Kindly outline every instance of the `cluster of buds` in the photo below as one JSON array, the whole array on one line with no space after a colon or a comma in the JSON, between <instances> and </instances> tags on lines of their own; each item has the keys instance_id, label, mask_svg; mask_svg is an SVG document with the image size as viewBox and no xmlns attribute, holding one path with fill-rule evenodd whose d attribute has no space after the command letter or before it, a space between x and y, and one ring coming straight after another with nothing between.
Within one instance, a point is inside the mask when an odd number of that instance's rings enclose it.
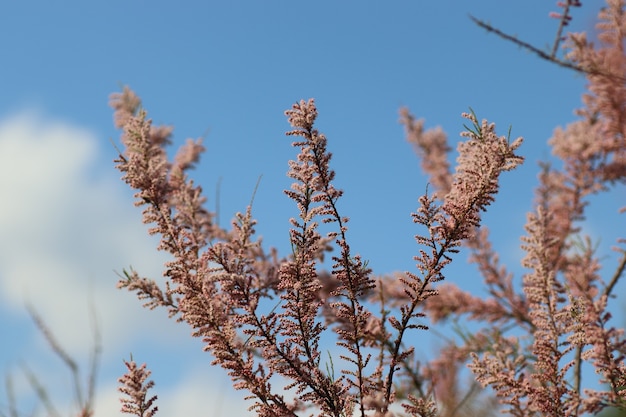
<instances>
[{"instance_id":1,"label":"cluster of buds","mask_svg":"<svg viewBox=\"0 0 626 417\"><path fill-rule=\"evenodd\" d=\"M557 6L563 9L563 13L555 12L550 12L549 15L550 17L561 20L564 26L568 25L572 18L569 13L570 7L581 7L582 5L581 0L568 0L564 1L558 1Z\"/></svg>"}]
</instances>

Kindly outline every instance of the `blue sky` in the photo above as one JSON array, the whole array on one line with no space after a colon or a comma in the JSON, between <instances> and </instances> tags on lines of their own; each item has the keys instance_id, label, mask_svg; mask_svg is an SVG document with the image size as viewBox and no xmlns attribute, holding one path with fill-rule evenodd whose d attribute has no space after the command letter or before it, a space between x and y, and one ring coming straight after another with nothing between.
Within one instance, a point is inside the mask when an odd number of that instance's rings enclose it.
<instances>
[{"instance_id":1,"label":"blue sky","mask_svg":"<svg viewBox=\"0 0 626 417\"><path fill-rule=\"evenodd\" d=\"M558 22L548 17L554 2L456 1L181 2L118 0L105 2L5 2L0 8L0 47L3 65L0 80L0 188L4 197L0 210L0 330L4 336L0 352L2 372L11 372L25 412L30 410L29 391L17 365L22 360L38 371L62 409L71 402L66 374L27 317L24 302L33 303L67 347L85 366L91 342L88 315L90 301L95 305L103 335L104 352L98 388L97 415L118 414L116 382L130 353L153 370L162 415L247 415L242 393L233 392L224 373L209 366L210 359L185 326L168 322L164 311L144 311L132 294L115 290L116 272L131 265L144 274L159 278L165 255L155 252L156 240L147 237L131 195L112 166L120 133L114 129L107 96L126 84L137 91L154 122L175 125L175 143L205 135L207 151L193 177L202 184L213 208L219 182L221 223L229 222L234 212L245 210L259 176L263 176L252 209L265 242L283 252L288 251L288 219L298 213L281 190L289 187L286 162L296 155L284 133L288 128L283 112L295 101L315 97L319 112L318 128L327 135L337 177L336 186L346 191L340 207L348 217L353 247L379 273L414 269L415 233L410 217L427 182L397 120L399 107L406 106L429 127L442 126L454 144L465 121L459 115L471 106L480 117L494 121L503 135L511 124L513 137L525 136L522 152L528 160L522 168L504 176L500 197L485 218L501 251L501 259L519 273L519 240L536 181L537 161L550 157L546 142L555 127L572 121L586 82L581 76L543 61L473 25L467 14L481 18L541 48L552 43ZM610 247L620 233L617 208L626 205L622 190L595 203L583 229L599 239L602 230L601 250L611 257ZM480 279L461 257L448 278L465 288L480 292ZM596 0L575 11L572 29L591 30L600 2ZM4 393L0 395L0 411L6 404Z\"/></svg>"}]
</instances>

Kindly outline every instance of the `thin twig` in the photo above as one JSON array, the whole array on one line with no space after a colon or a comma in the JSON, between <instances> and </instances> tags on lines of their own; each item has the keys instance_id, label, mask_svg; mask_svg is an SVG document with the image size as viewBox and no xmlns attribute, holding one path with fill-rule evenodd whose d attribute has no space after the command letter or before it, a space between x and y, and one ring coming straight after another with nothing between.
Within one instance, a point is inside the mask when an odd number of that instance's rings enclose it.
<instances>
[{"instance_id":1,"label":"thin twig","mask_svg":"<svg viewBox=\"0 0 626 417\"><path fill-rule=\"evenodd\" d=\"M522 48L534 53L541 58L565 68L567 68L586 75L600 75L620 80L626 82L626 78L620 75L609 73L595 69L582 67L571 61L564 60L556 57L554 52L550 54L541 49L519 39L516 36L510 35L481 20L469 15L470 19L480 27L490 32L494 33L498 36L515 44Z\"/></svg>"},{"instance_id":2,"label":"thin twig","mask_svg":"<svg viewBox=\"0 0 626 417\"><path fill-rule=\"evenodd\" d=\"M44 336L54 353L56 353L71 371L75 394L75 399L77 407L81 410L81 415L92 415L95 396L95 389L98 366L102 350L101 337L95 310L92 302L91 304L91 319L93 331L94 345L90 361L90 371L87 383L87 398L84 397L78 365L61 346L41 317L37 312L32 305L28 304L26 307L34 323ZM40 383L34 373L24 365L26 375L37 395L48 411L52 415L58 415L51 402L44 387Z\"/></svg>"},{"instance_id":3,"label":"thin twig","mask_svg":"<svg viewBox=\"0 0 626 417\"><path fill-rule=\"evenodd\" d=\"M555 40L553 46L552 51L550 56L554 59L555 58L560 44L563 39L563 35L562 35L564 28L567 24L569 17L570 1L566 1L564 5L564 10L561 16Z\"/></svg>"},{"instance_id":4,"label":"thin twig","mask_svg":"<svg viewBox=\"0 0 626 417\"><path fill-rule=\"evenodd\" d=\"M79 380L78 365L61 346L41 317L36 311L32 305L27 304L26 307L32 319L37 327L41 332L50 346L54 353L56 353L71 371L73 378L75 382ZM83 404L83 394L79 384L75 384L75 393L77 404Z\"/></svg>"},{"instance_id":5,"label":"thin twig","mask_svg":"<svg viewBox=\"0 0 626 417\"><path fill-rule=\"evenodd\" d=\"M216 204L215 213L215 223L219 228L220 226L220 207L221 187L222 177L220 176L217 181L216 187L215 198L215 206Z\"/></svg>"},{"instance_id":6,"label":"thin twig","mask_svg":"<svg viewBox=\"0 0 626 417\"><path fill-rule=\"evenodd\" d=\"M622 251L623 256L622 257L620 263L617 268L613 276L604 291L604 296L610 296L613 289L626 268L626 251Z\"/></svg>"},{"instance_id":7,"label":"thin twig","mask_svg":"<svg viewBox=\"0 0 626 417\"><path fill-rule=\"evenodd\" d=\"M575 353L574 377L574 390L579 396L581 392L582 376L582 347L577 345ZM578 415L578 409L580 405L580 401L576 407L575 415Z\"/></svg>"},{"instance_id":8,"label":"thin twig","mask_svg":"<svg viewBox=\"0 0 626 417\"><path fill-rule=\"evenodd\" d=\"M526 42L522 41L515 36L508 34L481 20L469 15L470 19L480 27L499 36L504 39L512 42L519 46L536 54L541 58L549 61L566 68L585 74L590 72L571 62L562 60Z\"/></svg>"},{"instance_id":9,"label":"thin twig","mask_svg":"<svg viewBox=\"0 0 626 417\"><path fill-rule=\"evenodd\" d=\"M96 382L98 371L98 366L100 362L100 357L102 353L102 340L95 308L95 304L91 301L90 305L91 317L91 324L93 331L93 336L94 342L93 349L91 353L90 364L90 371L87 384L88 384L86 402L80 405L86 415L90 415L94 408L95 390Z\"/></svg>"},{"instance_id":10,"label":"thin twig","mask_svg":"<svg viewBox=\"0 0 626 417\"><path fill-rule=\"evenodd\" d=\"M40 401L43 405L47 411L49 417L62 417L57 411L51 401L45 388L39 381L35 373L31 371L25 363L22 363L21 366L24 373L29 383L35 392Z\"/></svg>"},{"instance_id":11,"label":"thin twig","mask_svg":"<svg viewBox=\"0 0 626 417\"><path fill-rule=\"evenodd\" d=\"M8 405L8 417L19 417L19 412L18 414L16 403L17 405L14 388L13 381L10 374L6 374L5 379L6 390Z\"/></svg>"},{"instance_id":12,"label":"thin twig","mask_svg":"<svg viewBox=\"0 0 626 417\"><path fill-rule=\"evenodd\" d=\"M476 391L480 389L479 385L476 381L472 381L470 388L465 395L461 400L455 407L449 415L452 417L456 416L456 413L475 395Z\"/></svg>"}]
</instances>

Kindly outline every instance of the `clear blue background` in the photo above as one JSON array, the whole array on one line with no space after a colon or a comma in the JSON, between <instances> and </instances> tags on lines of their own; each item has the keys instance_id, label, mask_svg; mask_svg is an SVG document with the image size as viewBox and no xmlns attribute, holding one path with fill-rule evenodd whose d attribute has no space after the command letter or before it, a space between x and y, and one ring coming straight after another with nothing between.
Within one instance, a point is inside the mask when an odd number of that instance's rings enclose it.
<instances>
[{"instance_id":1,"label":"clear blue background","mask_svg":"<svg viewBox=\"0 0 626 417\"><path fill-rule=\"evenodd\" d=\"M504 175L499 199L485 218L504 261L521 277L519 240L532 200L539 160L551 157L546 142L555 127L572 121L586 82L582 76L544 61L474 25L467 15L472 14L540 48L552 46L558 22L547 16L557 5L543 1L290 1L181 2L120 0L103 2L4 2L0 7L0 166L0 190L6 199L0 209L0 321L2 370L14 374L17 396L25 412L32 409L30 391L17 364L22 360L39 373L63 409L71 404L68 373L53 356L25 313L24 301L32 302L85 368L90 345L89 304L95 305L103 336L104 353L98 388L98 415L117 413L116 378L124 372L122 359L132 355L153 369L162 414L246 415L242 393L234 393L224 373L209 366L210 359L185 326L168 323L165 313L142 310L132 294L115 290L116 272L133 264L140 272L158 278L164 257L153 250L157 241L146 237L139 210L132 207L132 195L113 168L119 134L112 125L112 114L107 96L127 84L138 93L154 122L175 125L175 144L205 135L206 153L193 177L204 186L210 208L215 208L218 183L220 220L223 225L250 202L257 179L263 176L252 207L265 243L288 252L288 219L298 212L281 190L288 188L287 161L296 154L284 132L289 128L283 113L297 100L315 97L320 115L316 126L328 136L337 187L346 191L339 208L348 216L352 245L379 274L414 269L416 228L409 218L427 182L397 120L399 107L406 106L429 127L442 126L454 146L465 121L459 116L471 106L480 117L495 122L500 133L526 137L521 153L528 159L522 168ZM583 230L601 242L600 250L607 256L607 276L615 262L610 247L624 231L616 210L626 204L622 188L594 204ZM447 278L465 288L480 292L480 278L461 253ZM572 29L592 32L600 2L595 0L574 11ZM422 338L418 351L430 353L437 342Z\"/></svg>"}]
</instances>

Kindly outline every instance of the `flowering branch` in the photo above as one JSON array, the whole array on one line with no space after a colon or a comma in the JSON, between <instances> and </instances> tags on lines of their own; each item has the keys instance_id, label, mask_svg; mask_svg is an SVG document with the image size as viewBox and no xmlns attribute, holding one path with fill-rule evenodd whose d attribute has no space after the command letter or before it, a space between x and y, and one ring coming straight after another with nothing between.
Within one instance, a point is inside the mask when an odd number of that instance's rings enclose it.
<instances>
[{"instance_id":1,"label":"flowering branch","mask_svg":"<svg viewBox=\"0 0 626 417\"><path fill-rule=\"evenodd\" d=\"M609 405L624 405L626 393L626 345L622 332L611 326L607 304L626 268L626 256L622 256L608 284L600 278L598 257L590 240L576 240L590 197L626 180L626 90L621 75L626 69L623 41L626 36L626 17L623 0L610 0L600 15L601 48L596 48L581 34L562 34L578 1L561 2L560 25L551 52L543 52L518 40L514 41L550 60L585 73L590 81L584 107L577 112L582 119L555 132L550 144L562 167L542 164L534 209L529 216L523 241L525 274L519 286L494 249L481 217L499 190L499 175L520 165L524 159L516 153L523 140L496 135L495 125L479 120L473 112L463 115L469 122L458 146L456 170L452 172L448 159L451 148L442 130L428 130L405 109L400 118L434 189L421 196L412 220L426 229L414 238L420 247L415 259L417 272L373 278L371 270L348 242L348 218L339 213L342 191L335 187L326 137L315 128L317 109L313 100L296 102L286 113L299 155L289 163L288 175L295 183L284 193L297 204L298 215L290 220L291 255L280 259L273 248L267 253L255 235L251 204L225 230L215 224L216 214L203 208L202 190L187 175L203 150L201 141L188 141L171 163L165 153L172 129L152 126L137 97L128 89L112 98L116 125L123 128L124 154L116 161L125 181L136 190L137 205L144 207L144 221L152 226L149 232L161 235L159 248L173 255L165 270L165 287L126 270L118 285L136 292L150 309L161 305L180 321L188 323L220 366L227 370L236 389L246 389L254 403L250 409L260 416L294 416L305 410L333 416L392 416L392 404L399 402L411 416L450 416L473 409L469 399L477 399L478 385L488 386L515 416L592 414ZM449 339L438 358L426 364L405 337L412 329L428 329L422 321L426 315L434 323L463 316L484 326L471 333L457 326L458 340ZM470 259L484 279L488 298L471 295L450 283L442 284L445 269L462 245L470 250ZM336 377L332 356L330 366L321 363L324 336L333 333L345 367ZM582 372L585 361L596 369L608 389L600 392L585 388ZM459 387L460 366L469 360L475 379L463 395ZM338 248L330 271L319 270L328 249ZM563 61L555 55L561 43L570 49ZM512 41L498 30L477 20L478 24ZM285 399L289 389L293 400ZM285 385L275 389L277 380Z\"/></svg>"},{"instance_id":2,"label":"flowering branch","mask_svg":"<svg viewBox=\"0 0 626 417\"><path fill-rule=\"evenodd\" d=\"M513 152L522 144L522 139L518 138L511 144L506 137L498 137L495 133L495 125L485 122L479 123L474 114L463 114L474 126L460 135L468 138L467 142L461 142L458 147L457 169L452 181L450 191L445 195L442 206L436 205L434 197L421 196L418 212L413 214L414 222L424 225L429 232L429 236L416 236L416 242L430 248L430 254L422 249L415 259L422 278L415 274L409 273L400 279L411 302L401 307L401 321L390 317L390 323L398 332L394 345L386 386L386 401L391 400L391 384L397 364L397 359L407 355L411 350L400 353L404 332L410 328L426 329L426 326L410 323L414 319L423 317L423 313L416 312L417 306L437 293L431 285L444 279L442 269L451 262L451 254L458 252L457 248L463 240L471 237L474 229L480 224L480 214L493 200L498 188L498 178L501 172L513 169L524 160Z\"/></svg>"},{"instance_id":3,"label":"flowering branch","mask_svg":"<svg viewBox=\"0 0 626 417\"><path fill-rule=\"evenodd\" d=\"M148 399L148 390L154 387L154 383L152 380L146 381L151 373L144 364L139 367L132 359L132 355L130 362L124 361L128 372L117 380L123 385L118 390L129 398L120 399L122 406L121 411L124 413L133 414L139 417L153 417L159 409L153 405L157 398L156 395Z\"/></svg>"}]
</instances>

